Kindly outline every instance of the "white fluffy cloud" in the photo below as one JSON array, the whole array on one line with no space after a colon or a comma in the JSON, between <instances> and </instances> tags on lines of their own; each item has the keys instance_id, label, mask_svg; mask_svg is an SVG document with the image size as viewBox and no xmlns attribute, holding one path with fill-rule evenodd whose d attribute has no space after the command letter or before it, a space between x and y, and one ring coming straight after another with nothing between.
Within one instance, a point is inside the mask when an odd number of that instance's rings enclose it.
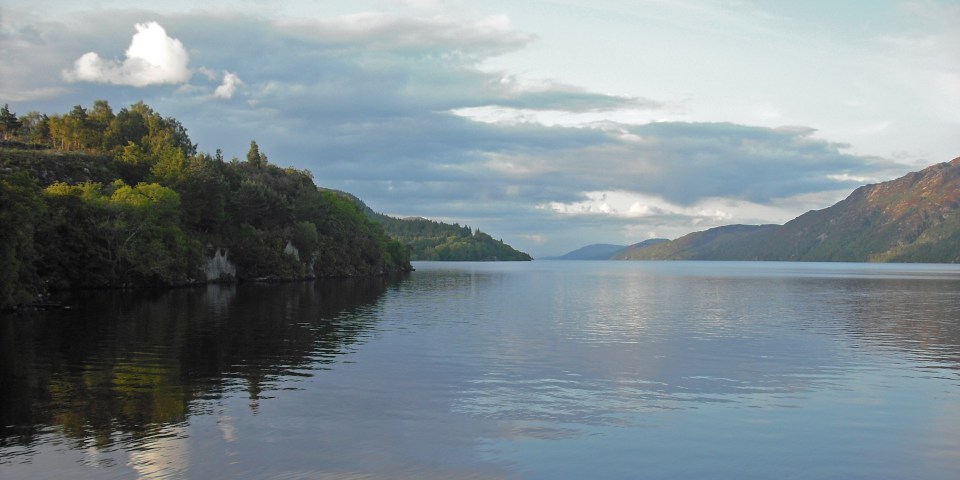
<instances>
[{"instance_id":1,"label":"white fluffy cloud","mask_svg":"<svg viewBox=\"0 0 960 480\"><path fill-rule=\"evenodd\" d=\"M215 90L213 95L217 98L226 99L232 98L238 87L244 83L243 82L236 73L225 71L222 82Z\"/></svg>"},{"instance_id":2,"label":"white fluffy cloud","mask_svg":"<svg viewBox=\"0 0 960 480\"><path fill-rule=\"evenodd\" d=\"M186 82L192 76L188 67L189 56L182 43L177 39L169 37L163 27L154 21L135 25L137 32L133 36L130 44L125 53L125 60L105 59L95 52L88 52L75 61L72 69L62 71L64 78L69 81L103 83L141 87L158 84L174 84Z\"/></svg>"}]
</instances>

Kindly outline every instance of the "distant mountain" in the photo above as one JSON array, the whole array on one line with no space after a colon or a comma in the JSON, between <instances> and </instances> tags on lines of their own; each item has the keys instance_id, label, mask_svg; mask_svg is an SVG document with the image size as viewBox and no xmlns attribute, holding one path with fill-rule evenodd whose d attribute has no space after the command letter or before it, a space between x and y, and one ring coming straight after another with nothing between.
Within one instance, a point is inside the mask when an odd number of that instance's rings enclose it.
<instances>
[{"instance_id":1,"label":"distant mountain","mask_svg":"<svg viewBox=\"0 0 960 480\"><path fill-rule=\"evenodd\" d=\"M636 249L643 248L667 242L669 242L669 239L656 238L646 240L642 242L628 246L608 244L594 244L583 247L560 256L543 257L539 260L607 260L611 259L619 252L626 249Z\"/></svg>"},{"instance_id":2,"label":"distant mountain","mask_svg":"<svg viewBox=\"0 0 960 480\"><path fill-rule=\"evenodd\" d=\"M556 256L537 258L541 260L604 260L608 259L616 252L627 247L623 245L601 244L594 244L585 246L560 256Z\"/></svg>"},{"instance_id":3,"label":"distant mountain","mask_svg":"<svg viewBox=\"0 0 960 480\"><path fill-rule=\"evenodd\" d=\"M610 259L619 260L701 260L750 259L761 238L766 232L779 227L776 225L730 225L692 233L672 241L663 242L652 245L636 244L618 252Z\"/></svg>"},{"instance_id":4,"label":"distant mountain","mask_svg":"<svg viewBox=\"0 0 960 480\"><path fill-rule=\"evenodd\" d=\"M845 199L828 208L808 212L782 225L737 225L720 227L693 233L669 242L644 248L628 248L614 255L616 259L778 260L791 261L908 262L960 263L960 157L948 163L941 163L891 181L860 187Z\"/></svg>"},{"instance_id":5,"label":"distant mountain","mask_svg":"<svg viewBox=\"0 0 960 480\"><path fill-rule=\"evenodd\" d=\"M409 246L411 250L411 260L468 261L529 261L533 259L529 254L522 252L478 229L472 229L468 226L453 225L417 217L396 218L376 212L358 198L351 195L354 201L368 218L381 225L387 235Z\"/></svg>"}]
</instances>

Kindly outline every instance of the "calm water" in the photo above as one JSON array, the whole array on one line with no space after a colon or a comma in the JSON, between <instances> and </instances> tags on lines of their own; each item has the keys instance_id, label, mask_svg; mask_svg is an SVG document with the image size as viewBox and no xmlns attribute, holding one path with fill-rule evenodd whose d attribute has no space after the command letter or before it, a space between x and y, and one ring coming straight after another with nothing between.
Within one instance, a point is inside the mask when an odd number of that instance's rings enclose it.
<instances>
[{"instance_id":1,"label":"calm water","mask_svg":"<svg viewBox=\"0 0 960 480\"><path fill-rule=\"evenodd\" d=\"M0 318L0 478L370 478L715 478L960 479L960 266L693 262L537 262L529 263L418 263L417 271L403 278L264 285L219 286L151 293L86 293L64 299L72 309Z\"/></svg>"}]
</instances>

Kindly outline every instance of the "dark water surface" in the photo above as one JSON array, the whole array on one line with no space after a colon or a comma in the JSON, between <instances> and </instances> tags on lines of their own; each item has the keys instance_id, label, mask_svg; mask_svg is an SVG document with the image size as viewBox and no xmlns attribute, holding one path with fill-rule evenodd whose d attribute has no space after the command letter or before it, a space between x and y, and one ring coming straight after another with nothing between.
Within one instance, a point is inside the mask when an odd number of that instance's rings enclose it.
<instances>
[{"instance_id":1,"label":"dark water surface","mask_svg":"<svg viewBox=\"0 0 960 480\"><path fill-rule=\"evenodd\" d=\"M0 478L363 478L717 478L960 479L960 266L703 262L538 262L527 263L417 263L417 271L403 278L208 287L160 292L88 292L65 298L71 309L0 317Z\"/></svg>"}]
</instances>

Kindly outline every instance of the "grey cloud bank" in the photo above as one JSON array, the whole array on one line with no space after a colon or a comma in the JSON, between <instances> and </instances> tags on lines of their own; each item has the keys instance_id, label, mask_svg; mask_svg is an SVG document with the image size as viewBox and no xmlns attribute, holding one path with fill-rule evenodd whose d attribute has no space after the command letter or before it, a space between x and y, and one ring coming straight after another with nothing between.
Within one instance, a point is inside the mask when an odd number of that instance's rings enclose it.
<instances>
[{"instance_id":1,"label":"grey cloud bank","mask_svg":"<svg viewBox=\"0 0 960 480\"><path fill-rule=\"evenodd\" d=\"M826 202L864 178L887 179L910 168L883 158L853 155L845 144L820 139L813 127L772 128L723 122L620 122L615 120L550 124L538 119L541 112L593 113L642 111L646 117L670 114L671 102L602 93L552 80L529 82L513 73L480 68L484 60L528 47L538 41L533 34L516 31L504 16L469 18L372 13L294 20L219 13L158 13L124 10L105 15L99 11L78 19L42 21L28 15L6 16L2 40L10 45L0 60L0 67L18 65L0 87L0 96L21 114L31 110L58 112L105 97L116 109L142 99L162 113L180 119L202 151L221 149L240 158L253 138L274 163L312 170L318 185L350 191L384 214L433 218L475 226L537 256L564 252L591 242L632 243L653 236L675 236L721 223L782 221L810 206L808 201L785 206L785 198L816 197ZM635 208L604 208L603 191L634 197ZM133 47L140 35L158 30L153 49ZM462 112L490 107L496 113L482 121ZM497 116L497 109L532 111L530 117ZM574 215L562 206L578 205L590 215ZM141 60L154 61L161 69L145 69Z\"/></svg>"}]
</instances>

